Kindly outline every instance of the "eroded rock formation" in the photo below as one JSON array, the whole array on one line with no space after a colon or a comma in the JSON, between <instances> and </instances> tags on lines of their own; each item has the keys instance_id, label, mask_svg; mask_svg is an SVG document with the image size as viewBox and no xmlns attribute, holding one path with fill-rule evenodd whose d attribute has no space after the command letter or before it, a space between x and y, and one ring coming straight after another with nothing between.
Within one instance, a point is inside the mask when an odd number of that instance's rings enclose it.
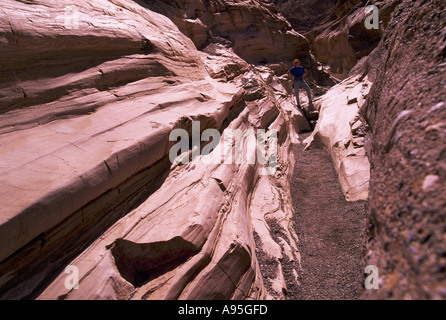
<instances>
[{"instance_id":1,"label":"eroded rock formation","mask_svg":"<svg viewBox=\"0 0 446 320\"><path fill-rule=\"evenodd\" d=\"M297 56L310 71L309 79L320 115L315 130L306 142L309 148L323 147L329 152L346 200L368 200L368 236L364 244L364 265L379 266L381 291L362 290L363 298L445 298L444 213L446 195L444 106L445 10L442 1L327 1L316 17L306 1L267 1L176 0L168 3L156 0L34 1L3 0L0 16L0 106L0 210L0 299L285 299L290 285L299 284L300 268L299 240L292 226L293 209L289 187L295 161L292 144L303 143L297 133L312 130L309 122L296 107L290 80L283 74ZM249 161L258 156L249 139L262 130L277 134L277 139L264 139L269 162ZM365 4L378 5L381 19L380 30L364 30ZM168 157L178 138L170 133L183 132L189 148L175 154L177 162ZM74 265L79 271L79 289L67 287L65 267ZM281 11L294 9L305 13L289 23ZM210 149L210 132L218 133L216 148ZM248 133L245 139L237 141L233 136L236 131ZM328 65L331 74L344 80L339 83L325 71ZM316 26L295 27L305 21ZM247 152L237 159L240 147ZM195 141L194 132L204 139Z\"/></svg>"},{"instance_id":2,"label":"eroded rock formation","mask_svg":"<svg viewBox=\"0 0 446 320\"><path fill-rule=\"evenodd\" d=\"M387 28L391 13L402 0L382 1L344 0L338 0L334 6L329 2L324 2L323 6L318 3L312 5L318 8L321 7L324 13L324 18L316 23L312 29L304 33L311 44L313 53L317 61L324 65L328 66L329 73L339 79L345 79L350 71L360 59L368 55L378 44L381 39L383 30ZM366 18L371 16L372 12L366 12L366 7L374 4L378 9L378 29L368 29L365 24ZM297 10L296 14L307 15L306 10Z\"/></svg>"},{"instance_id":3,"label":"eroded rock formation","mask_svg":"<svg viewBox=\"0 0 446 320\"><path fill-rule=\"evenodd\" d=\"M334 163L345 198L349 201L367 200L368 196L370 173L370 165L364 147L365 137L365 128L358 114L359 108L363 105L371 85L367 78L362 78L358 76L347 79L332 88L323 96L314 103L320 111L320 116L312 135L306 140L307 148L313 147L324 147L329 153Z\"/></svg>"},{"instance_id":4,"label":"eroded rock formation","mask_svg":"<svg viewBox=\"0 0 446 320\"><path fill-rule=\"evenodd\" d=\"M176 24L182 32L193 40L198 49L202 49L213 43L222 43L233 48L236 54L250 63L291 61L297 56L305 56L309 54L309 44L306 38L296 32L285 18L279 15L275 6L266 1L215 1L193 0L178 0L169 2L154 0L143 0L142 2L151 10L164 14Z\"/></svg>"},{"instance_id":5,"label":"eroded rock formation","mask_svg":"<svg viewBox=\"0 0 446 320\"><path fill-rule=\"evenodd\" d=\"M155 4L126 0L79 2L69 9L78 13L78 25L67 25L65 10L70 1L41 1L34 3L7 1L2 4L1 28L3 37L1 104L2 190L0 292L2 298L86 299L263 298L267 295L255 256L254 229L261 236L256 247L265 249L277 263L275 291L282 296L280 261L283 253L268 233L264 216L273 215L284 228L283 242L295 249L295 238L287 229L287 222L292 214L289 198L287 173L293 162L289 147L291 132L310 129L305 119L293 106L288 80L282 77L284 67L256 67L245 61L256 58L272 60L290 59L300 52L308 56L307 40L291 29L287 22L259 3L214 3L200 16L216 38L231 34L231 46L223 41L204 40L209 43L200 51L199 31L186 32L189 25L201 24L196 16L176 17L179 12L165 5L172 20L149 9ZM168 138L173 129L185 129L191 136L195 120L199 125L199 132L212 128L223 134L220 146L224 144L225 134L231 130L278 130L277 172L270 176L259 175L262 165L249 163L204 165L204 158L216 159L215 153L201 156L184 165L172 165L168 153L175 142ZM243 14L264 27L263 38L250 42L242 32L236 33ZM80 273L79 290L66 289L64 268L68 264L76 266ZM289 250L289 260L296 260L296 250ZM202 2L196 2L197 8L206 8ZM287 51L279 46L287 43ZM277 251L266 250L273 245Z\"/></svg>"},{"instance_id":6,"label":"eroded rock formation","mask_svg":"<svg viewBox=\"0 0 446 320\"><path fill-rule=\"evenodd\" d=\"M313 135L311 148L321 144L330 152L344 192L348 196L348 179L348 163L354 163L351 177L354 182L366 181L364 174L359 180L352 178L369 165L363 155L365 149L370 163L371 180L368 201L367 236L364 246L363 269L368 265L377 265L379 272L379 290L362 290L362 298L367 299L445 299L445 228L444 213L446 194L444 171L445 159L444 121L445 117L445 4L440 1L367 1L379 8L380 30L364 30L364 1L339 1L325 23L304 34L314 46L314 56L321 62L330 66L329 72L340 78L349 77L333 88L317 103L320 107L320 119ZM357 194L364 198L367 193L359 188ZM366 87L360 88L363 81Z\"/></svg>"},{"instance_id":7,"label":"eroded rock formation","mask_svg":"<svg viewBox=\"0 0 446 320\"><path fill-rule=\"evenodd\" d=\"M280 12L291 24L295 30L301 33L306 33L311 31L316 27L327 21L327 17L332 18L331 13L338 2L337 0L274 0L274 2Z\"/></svg>"},{"instance_id":8,"label":"eroded rock formation","mask_svg":"<svg viewBox=\"0 0 446 320\"><path fill-rule=\"evenodd\" d=\"M370 144L367 148L371 166L368 230L369 234L365 246L364 265L376 265L380 272L380 290L364 290L363 298L430 299L446 299L445 214L446 202L446 131L445 78L446 18L445 3L441 1L403 1L395 10L381 42L362 67L368 71L374 84L361 111L367 125Z\"/></svg>"}]
</instances>

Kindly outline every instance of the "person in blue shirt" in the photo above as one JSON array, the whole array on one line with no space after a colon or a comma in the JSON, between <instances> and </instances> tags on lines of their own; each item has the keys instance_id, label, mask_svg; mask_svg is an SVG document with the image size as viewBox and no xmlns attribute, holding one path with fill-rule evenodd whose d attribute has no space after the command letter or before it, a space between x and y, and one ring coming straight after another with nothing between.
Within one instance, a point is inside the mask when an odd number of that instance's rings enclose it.
<instances>
[{"instance_id":1,"label":"person in blue shirt","mask_svg":"<svg viewBox=\"0 0 446 320\"><path fill-rule=\"evenodd\" d=\"M312 107L312 100L311 93L310 89L308 85L304 80L304 77L308 74L308 70L302 66L300 66L300 62L297 58L294 62L295 66L289 70L288 69L287 74L293 76L293 86L297 102L298 109L299 108L303 110L301 106L299 96L299 92L300 88L304 89L306 91L309 101L309 107Z\"/></svg>"}]
</instances>

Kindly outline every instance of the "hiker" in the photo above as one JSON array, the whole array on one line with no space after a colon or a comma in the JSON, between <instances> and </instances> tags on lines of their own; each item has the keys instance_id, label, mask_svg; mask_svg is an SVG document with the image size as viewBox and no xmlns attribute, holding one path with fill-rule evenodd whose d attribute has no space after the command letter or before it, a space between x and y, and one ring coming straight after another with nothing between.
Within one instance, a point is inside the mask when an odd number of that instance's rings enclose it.
<instances>
[{"instance_id":1,"label":"hiker","mask_svg":"<svg viewBox=\"0 0 446 320\"><path fill-rule=\"evenodd\" d=\"M310 88L303 78L308 74L308 70L302 66L300 66L300 62L297 58L294 61L294 67L287 71L287 74L293 76L293 86L297 102L297 104L298 108L304 111L305 116L306 116L306 112L302 107L300 103L299 94L300 87L306 91L309 101L309 107L312 107L312 101Z\"/></svg>"}]
</instances>

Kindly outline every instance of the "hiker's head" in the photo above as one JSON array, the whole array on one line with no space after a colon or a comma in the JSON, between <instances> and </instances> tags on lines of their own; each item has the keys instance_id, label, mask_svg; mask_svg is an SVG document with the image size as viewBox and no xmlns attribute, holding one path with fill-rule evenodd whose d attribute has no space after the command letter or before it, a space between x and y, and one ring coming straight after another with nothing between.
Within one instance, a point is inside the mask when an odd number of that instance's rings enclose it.
<instances>
[{"instance_id":1,"label":"hiker's head","mask_svg":"<svg viewBox=\"0 0 446 320\"><path fill-rule=\"evenodd\" d=\"M299 66L300 65L300 61L297 59L295 59L294 62L295 66Z\"/></svg>"}]
</instances>

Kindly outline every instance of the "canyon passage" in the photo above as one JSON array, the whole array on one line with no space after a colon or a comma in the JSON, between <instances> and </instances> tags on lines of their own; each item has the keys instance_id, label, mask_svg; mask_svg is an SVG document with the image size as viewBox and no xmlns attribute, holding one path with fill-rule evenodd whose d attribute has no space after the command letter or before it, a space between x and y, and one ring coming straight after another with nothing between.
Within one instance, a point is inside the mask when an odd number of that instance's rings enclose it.
<instances>
[{"instance_id":1,"label":"canyon passage","mask_svg":"<svg viewBox=\"0 0 446 320\"><path fill-rule=\"evenodd\" d=\"M446 188L446 64L445 1L399 0L376 1L348 0L178 0L167 2L156 0L33 1L3 0L0 18L0 299L75 300L191 300L446 299L446 230L445 226ZM308 72L304 78L311 91L313 109L304 90L299 90L303 110L297 107L291 76L287 75L296 58ZM370 265L379 270L378 289L367 289L364 284Z\"/></svg>"}]
</instances>

